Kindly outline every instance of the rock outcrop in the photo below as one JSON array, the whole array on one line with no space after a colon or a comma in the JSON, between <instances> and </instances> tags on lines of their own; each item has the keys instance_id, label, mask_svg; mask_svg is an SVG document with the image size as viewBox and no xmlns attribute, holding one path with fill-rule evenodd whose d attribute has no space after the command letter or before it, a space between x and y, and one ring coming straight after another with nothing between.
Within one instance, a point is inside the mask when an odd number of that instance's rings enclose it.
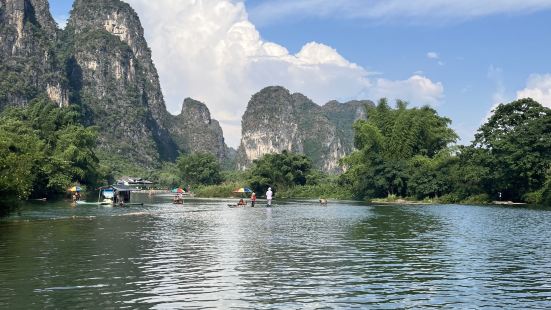
<instances>
[{"instance_id":1,"label":"rock outcrop","mask_svg":"<svg viewBox=\"0 0 551 310\"><path fill-rule=\"evenodd\" d=\"M167 112L157 73L138 15L128 4L118 0L75 0L66 29L59 30L49 11L48 0L0 0L0 110L7 106L24 105L43 94L62 107L71 104L81 105L84 125L93 125L99 128L99 156L103 158L117 157L122 160L130 161L143 167L151 167L159 164L161 160L174 160L179 153L205 151L213 154L222 161L233 156L234 152L225 145L221 129L217 121L211 119L207 107L192 100L186 100L182 115L174 117Z\"/></svg>"},{"instance_id":2,"label":"rock outcrop","mask_svg":"<svg viewBox=\"0 0 551 310\"><path fill-rule=\"evenodd\" d=\"M58 62L56 51L56 39L58 35L57 25L50 14L48 0L0 0L0 110L8 106L23 106L29 101L41 95L47 96L59 105L64 106L69 105L67 86L63 74L62 67Z\"/></svg>"},{"instance_id":3,"label":"rock outcrop","mask_svg":"<svg viewBox=\"0 0 551 310\"><path fill-rule=\"evenodd\" d=\"M144 166L150 166L162 160L173 160L177 155L177 148L169 133L167 126L169 115L166 109L157 73L151 58L151 53L144 38L142 26L136 13L128 4L118 0L76 0L65 31L66 44L71 56L68 60L68 70L73 90L76 95L75 101L80 101L88 112L87 119L90 123L100 127L100 148L104 153L127 157Z\"/></svg>"},{"instance_id":4,"label":"rock outcrop","mask_svg":"<svg viewBox=\"0 0 551 310\"><path fill-rule=\"evenodd\" d=\"M180 116L172 116L167 112L159 81L138 15L129 5L119 0L76 0L65 30L59 30L49 11L48 0L0 0L0 110L7 106L24 105L43 94L62 107L71 104L80 105L85 125L93 125L99 128L99 156L103 158L117 157L145 167L157 166L162 160L174 160L179 153L205 152L213 154L228 168L235 162L241 169L264 154L286 150L307 154L318 168L328 172L339 172L338 160L352 150L353 136L352 124L356 119L365 118L365 105L372 103L358 101L345 103L331 102L321 107L299 93L293 94L281 87L269 87L252 96L242 122L242 142L238 152L226 146L219 123L212 118L206 104L190 99L185 99Z\"/></svg>"},{"instance_id":5,"label":"rock outcrop","mask_svg":"<svg viewBox=\"0 0 551 310\"><path fill-rule=\"evenodd\" d=\"M224 162L228 157L228 149L225 143L222 130L218 121L211 118L210 112L206 105L190 98L186 98L183 103L181 113L173 117L170 129L172 135L179 148L186 153L209 153L214 155L218 158L220 162Z\"/></svg>"},{"instance_id":6,"label":"rock outcrop","mask_svg":"<svg viewBox=\"0 0 551 310\"><path fill-rule=\"evenodd\" d=\"M367 119L367 115L366 111L368 106L374 106L374 102L366 100L358 101L355 100L343 103L336 101L331 101L322 106L323 112L336 127L344 149L344 153L348 154L352 152L354 145L354 134L353 125L355 121L362 119Z\"/></svg>"},{"instance_id":7,"label":"rock outcrop","mask_svg":"<svg viewBox=\"0 0 551 310\"><path fill-rule=\"evenodd\" d=\"M267 87L252 97L242 120L242 139L238 156L238 166L242 169L248 166L254 160L267 153L278 153L284 150L304 154L311 158L316 166L326 172L336 172L340 170L338 162L346 153L338 128L325 114L322 108L303 95L298 93L292 94L286 89L282 87Z\"/></svg>"}]
</instances>

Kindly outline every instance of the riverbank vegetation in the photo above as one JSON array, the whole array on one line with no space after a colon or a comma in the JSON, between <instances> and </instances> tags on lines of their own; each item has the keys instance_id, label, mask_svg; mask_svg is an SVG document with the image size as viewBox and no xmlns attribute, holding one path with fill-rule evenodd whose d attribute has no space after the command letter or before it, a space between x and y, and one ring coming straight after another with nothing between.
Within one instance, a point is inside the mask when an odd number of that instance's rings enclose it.
<instances>
[{"instance_id":1,"label":"riverbank vegetation","mask_svg":"<svg viewBox=\"0 0 551 310\"><path fill-rule=\"evenodd\" d=\"M135 167L118 155L96 153L97 134L94 127L84 127L78 106L58 107L45 98L38 98L25 107L10 108L0 113L0 197L4 200L53 197L63 194L73 183L91 187L114 182L115 178L134 173L152 180L161 188L171 188L190 185L198 197L231 197L235 188L250 187L261 197L270 185L278 198L316 198L374 200L383 202L416 201L447 203L487 203L499 200L551 205L551 110L530 99L524 99L498 106L476 133L474 141L469 145L455 145L459 136L450 128L451 120L441 116L431 107L410 108L404 101L398 101L393 108L382 98L375 107L367 107L368 119L357 121L353 126L355 134L354 142L356 150L341 160L343 172L339 175L327 175L314 168L311 158L285 151L279 154L267 154L256 160L247 171L223 171L221 165L214 156L206 154L183 154L174 162L160 163L158 167L149 170Z\"/></svg>"},{"instance_id":2,"label":"riverbank vegetation","mask_svg":"<svg viewBox=\"0 0 551 310\"><path fill-rule=\"evenodd\" d=\"M383 100L368 112L369 120L357 122L354 126L356 135L355 142L357 150L343 161L347 170L342 176L342 183L353 188L356 198L411 197L419 200L428 199L449 203L458 202L483 203L498 200L522 201L541 204L548 202L551 159L551 110L530 99L523 99L507 104L501 104L493 112L489 119L477 132L471 146L452 146L457 137L449 127L449 120L438 116L435 111L427 107L408 109L400 101L394 110Z\"/></svg>"},{"instance_id":3,"label":"riverbank vegetation","mask_svg":"<svg viewBox=\"0 0 551 310\"><path fill-rule=\"evenodd\" d=\"M285 151L280 154L268 154L255 161L250 169L236 182L227 179L223 184L210 189L204 188L204 194L219 191L229 193L232 187L248 185L261 194L270 186L275 190L277 198L321 198L371 200L383 202L410 201L433 203L489 203L493 201L509 201L551 205L551 110L530 99L525 99L499 105L476 133L474 141L469 145L455 145L458 135L450 128L451 120L440 116L430 107L408 108L406 102L398 101L392 109L384 98L374 107L368 108L369 120L361 120L354 124L356 150L342 160L343 173L339 176L325 175L313 168L311 160L304 156Z\"/></svg>"},{"instance_id":4,"label":"riverbank vegetation","mask_svg":"<svg viewBox=\"0 0 551 310\"><path fill-rule=\"evenodd\" d=\"M0 197L4 200L51 197L64 193L71 184L78 182L84 186L88 184L96 184L101 177L99 162L94 152L98 135L93 127L86 128L80 124L80 114L76 106L59 108L44 97L31 101L28 107L10 108L0 114Z\"/></svg>"}]
</instances>

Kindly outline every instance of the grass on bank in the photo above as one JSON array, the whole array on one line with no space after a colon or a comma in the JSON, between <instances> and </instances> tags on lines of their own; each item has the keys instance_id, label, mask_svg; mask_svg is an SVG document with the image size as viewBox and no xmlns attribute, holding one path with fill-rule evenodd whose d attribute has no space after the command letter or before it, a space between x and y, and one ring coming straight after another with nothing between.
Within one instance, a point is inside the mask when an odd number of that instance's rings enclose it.
<instances>
[{"instance_id":1,"label":"grass on bank","mask_svg":"<svg viewBox=\"0 0 551 310\"><path fill-rule=\"evenodd\" d=\"M275 192L275 197L285 199L291 198L302 199L315 199L324 198L328 199L349 200L353 199L353 193L347 189L339 185L335 182L327 182L313 185L295 186L285 189L280 189L274 188ZM235 197L239 194L232 193L235 189L248 186L245 181L237 179L230 179L219 185L197 186L193 191L196 197L209 198L220 198ZM266 193L257 193L257 197L263 197Z\"/></svg>"}]
</instances>

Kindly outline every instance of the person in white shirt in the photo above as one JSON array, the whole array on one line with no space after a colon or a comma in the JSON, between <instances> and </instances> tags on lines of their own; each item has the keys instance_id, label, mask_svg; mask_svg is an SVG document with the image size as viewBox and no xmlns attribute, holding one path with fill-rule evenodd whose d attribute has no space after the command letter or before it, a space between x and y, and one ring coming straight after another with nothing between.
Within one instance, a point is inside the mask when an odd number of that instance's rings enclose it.
<instances>
[{"instance_id":1,"label":"person in white shirt","mask_svg":"<svg viewBox=\"0 0 551 310\"><path fill-rule=\"evenodd\" d=\"M267 192L266 193L267 202L268 206L271 206L273 193L271 189L271 187L269 187Z\"/></svg>"}]
</instances>

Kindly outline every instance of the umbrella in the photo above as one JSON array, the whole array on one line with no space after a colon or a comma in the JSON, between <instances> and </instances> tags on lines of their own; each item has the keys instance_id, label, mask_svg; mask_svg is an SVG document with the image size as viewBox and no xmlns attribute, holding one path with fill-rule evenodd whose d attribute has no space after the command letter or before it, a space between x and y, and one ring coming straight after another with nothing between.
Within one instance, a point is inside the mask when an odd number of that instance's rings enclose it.
<instances>
[{"instance_id":1,"label":"umbrella","mask_svg":"<svg viewBox=\"0 0 551 310\"><path fill-rule=\"evenodd\" d=\"M237 193L252 193L253 191L249 188L241 188L237 189L234 191L232 192Z\"/></svg>"},{"instance_id":2,"label":"umbrella","mask_svg":"<svg viewBox=\"0 0 551 310\"><path fill-rule=\"evenodd\" d=\"M176 188L172 190L172 193L184 193L185 191L181 188Z\"/></svg>"},{"instance_id":3,"label":"umbrella","mask_svg":"<svg viewBox=\"0 0 551 310\"><path fill-rule=\"evenodd\" d=\"M77 186L74 186L68 190L71 192L79 192L81 191L81 187Z\"/></svg>"}]
</instances>

